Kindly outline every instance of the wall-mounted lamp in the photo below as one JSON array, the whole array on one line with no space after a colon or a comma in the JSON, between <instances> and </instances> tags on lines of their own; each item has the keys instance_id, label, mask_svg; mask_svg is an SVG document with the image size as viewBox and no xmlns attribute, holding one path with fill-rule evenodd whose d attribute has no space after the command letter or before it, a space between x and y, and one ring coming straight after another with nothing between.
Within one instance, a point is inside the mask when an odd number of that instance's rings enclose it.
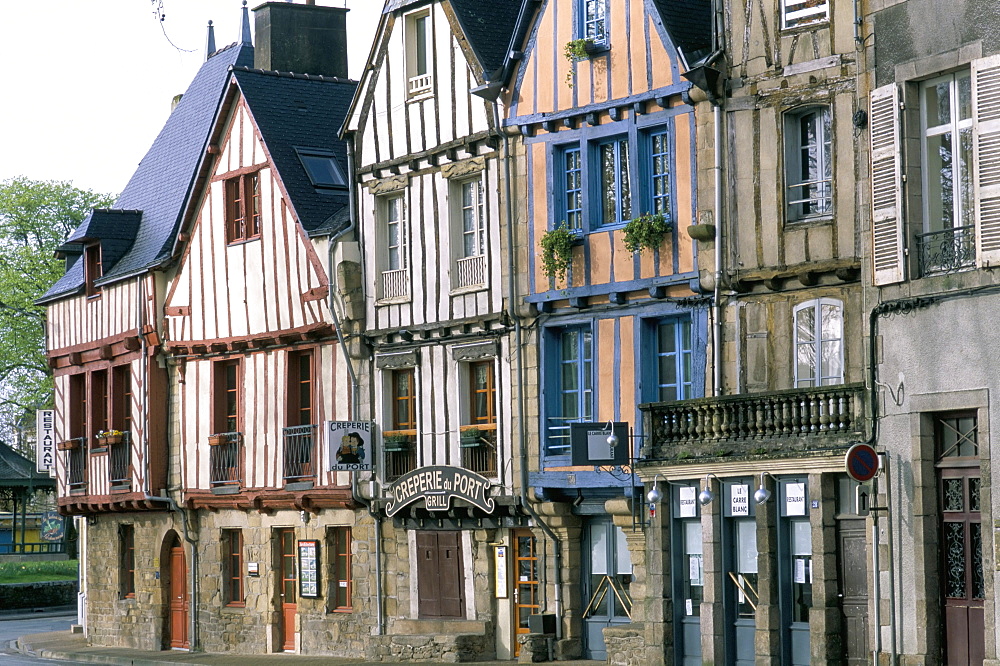
<instances>
[{"instance_id":1,"label":"wall-mounted lamp","mask_svg":"<svg viewBox=\"0 0 1000 666\"><path fill-rule=\"evenodd\" d=\"M772 494L764 485L764 476L769 476L776 481L774 476L767 472L761 472L759 488L754 494L754 500L757 505L761 505L767 502L771 498Z\"/></svg>"},{"instance_id":2,"label":"wall-mounted lamp","mask_svg":"<svg viewBox=\"0 0 1000 666\"><path fill-rule=\"evenodd\" d=\"M715 497L710 486L710 478L714 478L721 483L720 479L715 475L710 473L706 475L704 480L705 484L698 496L698 501L702 506L706 506L712 502Z\"/></svg>"},{"instance_id":3,"label":"wall-mounted lamp","mask_svg":"<svg viewBox=\"0 0 1000 666\"><path fill-rule=\"evenodd\" d=\"M614 460L615 449L619 442L618 436L614 433L613 429L613 425L611 421L609 421L606 428L611 434L607 437L606 441L609 447L610 451L610 457Z\"/></svg>"},{"instance_id":4,"label":"wall-mounted lamp","mask_svg":"<svg viewBox=\"0 0 1000 666\"><path fill-rule=\"evenodd\" d=\"M663 496L657 485L657 482L660 477L660 474L656 474L652 482L652 488L647 494L647 498L649 506L649 512L650 518L655 518L656 512L656 505L662 500Z\"/></svg>"}]
</instances>

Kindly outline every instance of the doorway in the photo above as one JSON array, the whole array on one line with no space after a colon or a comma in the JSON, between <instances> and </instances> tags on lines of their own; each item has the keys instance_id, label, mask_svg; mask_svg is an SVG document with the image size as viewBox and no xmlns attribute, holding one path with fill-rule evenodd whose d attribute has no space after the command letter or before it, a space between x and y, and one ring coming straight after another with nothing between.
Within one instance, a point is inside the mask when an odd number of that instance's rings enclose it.
<instances>
[{"instance_id":1,"label":"doorway","mask_svg":"<svg viewBox=\"0 0 1000 666\"><path fill-rule=\"evenodd\" d=\"M848 666L864 666L870 662L871 655L868 650L868 575L866 528L866 520L862 518L839 518L837 522L838 578L841 616L844 639L844 663Z\"/></svg>"},{"instance_id":2,"label":"doorway","mask_svg":"<svg viewBox=\"0 0 1000 666\"><path fill-rule=\"evenodd\" d=\"M517 640L518 635L530 633L529 616L540 613L537 546L536 537L527 529L514 530L514 569L516 578L514 588L514 625L515 629L514 644L514 657L519 656L520 644Z\"/></svg>"},{"instance_id":3,"label":"doorway","mask_svg":"<svg viewBox=\"0 0 1000 666\"><path fill-rule=\"evenodd\" d=\"M461 552L461 531L424 531L416 532L418 605L419 618L464 618L464 579Z\"/></svg>"},{"instance_id":4,"label":"doorway","mask_svg":"<svg viewBox=\"0 0 1000 666\"><path fill-rule=\"evenodd\" d=\"M587 557L583 582L585 606L583 614L585 636L585 658L603 660L608 658L603 633L605 627L630 623L632 602L630 592L633 570L624 532L621 528L613 524L610 518L595 517L588 522L584 543Z\"/></svg>"},{"instance_id":5,"label":"doorway","mask_svg":"<svg viewBox=\"0 0 1000 666\"><path fill-rule=\"evenodd\" d=\"M293 529L289 528L278 529L279 563L279 574L280 636L281 650L287 652L295 652L295 619L297 611L297 580L295 534Z\"/></svg>"},{"instance_id":6,"label":"doorway","mask_svg":"<svg viewBox=\"0 0 1000 666\"><path fill-rule=\"evenodd\" d=\"M188 632L190 605L187 587L188 573L184 549L177 535L173 533L168 539L166 565L161 574L165 579L165 587L168 596L167 613L164 635L164 645L169 649L190 649Z\"/></svg>"}]
</instances>

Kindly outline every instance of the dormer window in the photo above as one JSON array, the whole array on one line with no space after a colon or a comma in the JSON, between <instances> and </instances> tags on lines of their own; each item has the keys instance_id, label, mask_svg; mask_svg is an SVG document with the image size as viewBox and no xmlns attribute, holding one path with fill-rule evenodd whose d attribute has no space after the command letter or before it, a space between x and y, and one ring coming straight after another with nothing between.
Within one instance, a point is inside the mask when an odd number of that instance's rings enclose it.
<instances>
[{"instance_id":1,"label":"dormer window","mask_svg":"<svg viewBox=\"0 0 1000 666\"><path fill-rule=\"evenodd\" d=\"M101 287L94 283L103 276L103 271L100 244L96 243L86 247L84 251L84 266L86 293L87 297L93 297L101 294Z\"/></svg>"},{"instance_id":2,"label":"dormer window","mask_svg":"<svg viewBox=\"0 0 1000 666\"><path fill-rule=\"evenodd\" d=\"M405 34L406 48L407 92L410 97L425 95L431 92L433 80L430 65L431 61L430 46L430 15L428 11L423 11L407 16L405 22L406 30Z\"/></svg>"},{"instance_id":3,"label":"dormer window","mask_svg":"<svg viewBox=\"0 0 1000 666\"><path fill-rule=\"evenodd\" d=\"M342 188L347 186L347 181L333 153L327 151L298 149L297 154L313 186L319 188Z\"/></svg>"},{"instance_id":4,"label":"dormer window","mask_svg":"<svg viewBox=\"0 0 1000 666\"><path fill-rule=\"evenodd\" d=\"M260 207L260 191L259 174L255 172L227 179L224 183L225 191L225 211L227 243L234 243L259 237L261 232Z\"/></svg>"}]
</instances>

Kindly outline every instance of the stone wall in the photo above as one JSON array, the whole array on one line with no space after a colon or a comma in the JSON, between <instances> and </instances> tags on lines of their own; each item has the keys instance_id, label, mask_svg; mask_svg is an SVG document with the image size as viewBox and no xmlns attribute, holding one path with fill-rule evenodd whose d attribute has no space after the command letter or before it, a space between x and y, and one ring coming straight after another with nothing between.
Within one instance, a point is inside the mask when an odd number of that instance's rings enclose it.
<instances>
[{"instance_id":1,"label":"stone wall","mask_svg":"<svg viewBox=\"0 0 1000 666\"><path fill-rule=\"evenodd\" d=\"M8 610L38 608L68 605L75 605L77 600L78 586L77 581L57 581L53 582L21 583L0 585L0 609Z\"/></svg>"},{"instance_id":2,"label":"stone wall","mask_svg":"<svg viewBox=\"0 0 1000 666\"><path fill-rule=\"evenodd\" d=\"M625 625L614 627L608 627L603 630L604 638L607 651L607 662L609 666L631 666L638 664L646 663L647 653L645 642L643 635L643 629L641 625Z\"/></svg>"}]
</instances>

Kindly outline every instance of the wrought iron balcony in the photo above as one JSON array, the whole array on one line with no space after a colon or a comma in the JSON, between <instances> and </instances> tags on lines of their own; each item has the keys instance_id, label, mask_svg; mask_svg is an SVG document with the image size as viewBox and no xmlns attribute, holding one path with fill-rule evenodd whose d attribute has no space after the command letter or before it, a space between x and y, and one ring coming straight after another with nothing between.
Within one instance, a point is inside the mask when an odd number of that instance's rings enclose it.
<instances>
[{"instance_id":1,"label":"wrought iron balcony","mask_svg":"<svg viewBox=\"0 0 1000 666\"><path fill-rule=\"evenodd\" d=\"M779 453L835 448L857 440L862 434L864 410L863 406L864 384L849 384L836 386L747 394L642 405L647 433L652 433L646 451L647 458L662 460Z\"/></svg>"},{"instance_id":2,"label":"wrought iron balcony","mask_svg":"<svg viewBox=\"0 0 1000 666\"><path fill-rule=\"evenodd\" d=\"M84 492L87 488L88 437L80 437L67 440L66 444L76 444L68 449L68 484L70 492Z\"/></svg>"},{"instance_id":3,"label":"wrought iron balcony","mask_svg":"<svg viewBox=\"0 0 1000 666\"><path fill-rule=\"evenodd\" d=\"M287 483L310 481L315 478L315 472L314 433L317 425L312 424L283 428L284 448L284 456L283 479Z\"/></svg>"},{"instance_id":4,"label":"wrought iron balcony","mask_svg":"<svg viewBox=\"0 0 1000 666\"><path fill-rule=\"evenodd\" d=\"M969 269L975 267L975 226L965 226L922 234L916 236L918 251L920 276L950 273Z\"/></svg>"},{"instance_id":5,"label":"wrought iron balcony","mask_svg":"<svg viewBox=\"0 0 1000 666\"><path fill-rule=\"evenodd\" d=\"M110 481L113 488L119 489L128 488L131 483L131 477L130 473L132 460L131 453L131 436L129 431L123 432L119 442L110 444Z\"/></svg>"},{"instance_id":6,"label":"wrought iron balcony","mask_svg":"<svg viewBox=\"0 0 1000 666\"><path fill-rule=\"evenodd\" d=\"M217 433L209 437L210 451L210 481L213 488L234 487L238 489L241 483L241 453L242 433L238 432Z\"/></svg>"}]
</instances>

